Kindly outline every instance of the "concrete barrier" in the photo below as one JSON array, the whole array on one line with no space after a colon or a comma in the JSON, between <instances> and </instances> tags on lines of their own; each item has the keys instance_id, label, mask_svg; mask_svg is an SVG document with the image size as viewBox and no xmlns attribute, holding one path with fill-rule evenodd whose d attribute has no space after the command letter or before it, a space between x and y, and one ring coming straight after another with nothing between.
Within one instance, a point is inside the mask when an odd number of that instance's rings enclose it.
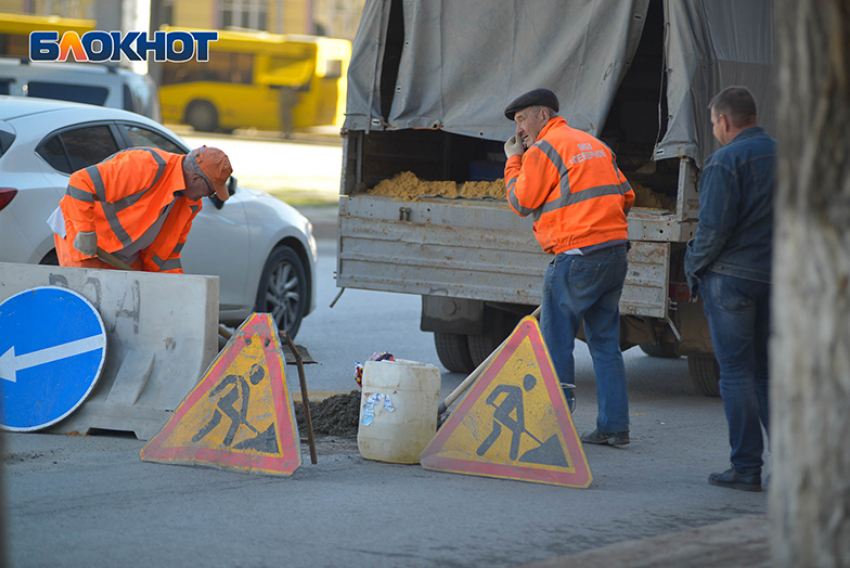
<instances>
[{"instance_id":1,"label":"concrete barrier","mask_svg":"<svg viewBox=\"0 0 850 568\"><path fill-rule=\"evenodd\" d=\"M211 276L182 275L72 268L8 263L0 263L0 301L29 288L48 285L68 287L86 297L102 315L107 334L107 356L102 376L86 402L65 420L50 428L51 432L87 434L92 428L133 432L140 440L149 440L159 431L183 399L195 386L218 352L218 331L219 278Z\"/></svg>"}]
</instances>

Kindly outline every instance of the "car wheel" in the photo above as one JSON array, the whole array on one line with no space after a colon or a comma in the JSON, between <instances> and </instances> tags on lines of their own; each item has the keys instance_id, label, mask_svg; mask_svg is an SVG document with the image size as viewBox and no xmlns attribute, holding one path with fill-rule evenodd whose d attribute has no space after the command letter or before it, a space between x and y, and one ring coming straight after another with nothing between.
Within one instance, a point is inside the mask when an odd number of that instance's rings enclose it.
<instances>
[{"instance_id":1,"label":"car wheel","mask_svg":"<svg viewBox=\"0 0 850 568\"><path fill-rule=\"evenodd\" d=\"M213 104L207 101L192 101L186 111L186 122L193 127L194 130L202 132L214 132L218 127L218 114L216 109Z\"/></svg>"},{"instance_id":2,"label":"car wheel","mask_svg":"<svg viewBox=\"0 0 850 568\"><path fill-rule=\"evenodd\" d=\"M435 345L438 357L443 365L448 371L456 373L470 373L475 367L471 358L467 341L467 335L461 334L434 332L434 337Z\"/></svg>"},{"instance_id":3,"label":"car wheel","mask_svg":"<svg viewBox=\"0 0 850 568\"><path fill-rule=\"evenodd\" d=\"M271 314L280 331L285 331L294 339L298 331L307 308L308 297L308 284L305 270L302 261L296 252L287 246L282 246L273 250L268 259L261 277L254 311Z\"/></svg>"}]
</instances>

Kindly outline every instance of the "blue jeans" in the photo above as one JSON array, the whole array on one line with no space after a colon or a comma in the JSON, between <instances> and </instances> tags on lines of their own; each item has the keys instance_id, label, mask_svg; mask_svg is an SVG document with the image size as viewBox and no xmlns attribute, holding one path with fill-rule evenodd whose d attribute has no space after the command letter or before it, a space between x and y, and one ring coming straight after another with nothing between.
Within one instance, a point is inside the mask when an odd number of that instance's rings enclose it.
<instances>
[{"instance_id":1,"label":"blue jeans","mask_svg":"<svg viewBox=\"0 0 850 568\"><path fill-rule=\"evenodd\" d=\"M760 474L764 446L761 425L769 432L768 379L768 353L770 284L709 271L700 285L704 310L708 320L716 358L720 368L720 391L728 424L732 467L743 476Z\"/></svg>"},{"instance_id":2,"label":"blue jeans","mask_svg":"<svg viewBox=\"0 0 850 568\"><path fill-rule=\"evenodd\" d=\"M600 250L588 256L560 254L551 262L545 275L541 316L541 331L561 383L574 383L574 342L581 321L584 320L584 332L593 361L598 405L597 428L604 433L629 431L628 397L623 358L619 343L619 301L627 271L627 248L625 244Z\"/></svg>"}]
</instances>

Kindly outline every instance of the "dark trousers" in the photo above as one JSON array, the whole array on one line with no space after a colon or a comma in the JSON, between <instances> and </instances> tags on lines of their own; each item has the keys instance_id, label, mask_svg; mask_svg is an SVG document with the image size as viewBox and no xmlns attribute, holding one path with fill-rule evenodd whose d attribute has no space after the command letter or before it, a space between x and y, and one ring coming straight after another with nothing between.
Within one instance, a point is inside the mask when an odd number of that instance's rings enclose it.
<instances>
[{"instance_id":1,"label":"dark trousers","mask_svg":"<svg viewBox=\"0 0 850 568\"><path fill-rule=\"evenodd\" d=\"M560 381L564 383L575 383L574 343L580 324L584 320L584 330L594 367L598 407L597 426L600 432L611 433L629 431L628 395L624 364L619 342L619 301L628 269L627 246L623 244L601 250L588 256L560 254L551 262L545 275L540 325L542 334Z\"/></svg>"},{"instance_id":2,"label":"dark trousers","mask_svg":"<svg viewBox=\"0 0 850 568\"><path fill-rule=\"evenodd\" d=\"M703 297L703 307L709 323L715 355L720 367L720 390L728 423L732 466L742 475L760 474L764 445L761 425L769 432L768 379L768 348L770 305L770 284L709 271L700 286Z\"/></svg>"}]
</instances>

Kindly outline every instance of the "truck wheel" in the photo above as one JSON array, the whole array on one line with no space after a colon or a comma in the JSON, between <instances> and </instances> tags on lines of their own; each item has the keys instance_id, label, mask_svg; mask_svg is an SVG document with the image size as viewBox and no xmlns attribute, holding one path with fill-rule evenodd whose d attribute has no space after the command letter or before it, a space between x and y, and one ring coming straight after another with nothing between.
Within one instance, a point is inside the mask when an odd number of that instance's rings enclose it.
<instances>
[{"instance_id":1,"label":"truck wheel","mask_svg":"<svg viewBox=\"0 0 850 568\"><path fill-rule=\"evenodd\" d=\"M720 397L719 383L720 373L719 366L716 360L713 356L698 355L691 355L687 357L690 377L695 388L703 395L709 397Z\"/></svg>"},{"instance_id":2,"label":"truck wheel","mask_svg":"<svg viewBox=\"0 0 850 568\"><path fill-rule=\"evenodd\" d=\"M479 335L467 335L472 362L476 367L489 357L491 353L499 347L505 339L509 336L521 319L519 315L500 310L485 308L484 333Z\"/></svg>"},{"instance_id":3,"label":"truck wheel","mask_svg":"<svg viewBox=\"0 0 850 568\"><path fill-rule=\"evenodd\" d=\"M435 345L439 359L445 368L451 372L468 374L475 369L470 353L466 335L449 333L434 332L434 337Z\"/></svg>"},{"instance_id":4,"label":"truck wheel","mask_svg":"<svg viewBox=\"0 0 850 568\"><path fill-rule=\"evenodd\" d=\"M477 335L467 335L469 350L475 368L482 363L496 349L497 349L505 338L504 337L498 338L493 332Z\"/></svg>"},{"instance_id":5,"label":"truck wheel","mask_svg":"<svg viewBox=\"0 0 850 568\"><path fill-rule=\"evenodd\" d=\"M644 343L639 345L639 348L646 354L651 357L664 358L677 358L681 357L676 353L675 346L670 344L657 345L652 343Z\"/></svg>"},{"instance_id":6,"label":"truck wheel","mask_svg":"<svg viewBox=\"0 0 850 568\"><path fill-rule=\"evenodd\" d=\"M214 105L207 101L193 101L188 107L186 111L186 122L193 127L194 130L202 132L214 132L218 127L218 114Z\"/></svg>"}]
</instances>

